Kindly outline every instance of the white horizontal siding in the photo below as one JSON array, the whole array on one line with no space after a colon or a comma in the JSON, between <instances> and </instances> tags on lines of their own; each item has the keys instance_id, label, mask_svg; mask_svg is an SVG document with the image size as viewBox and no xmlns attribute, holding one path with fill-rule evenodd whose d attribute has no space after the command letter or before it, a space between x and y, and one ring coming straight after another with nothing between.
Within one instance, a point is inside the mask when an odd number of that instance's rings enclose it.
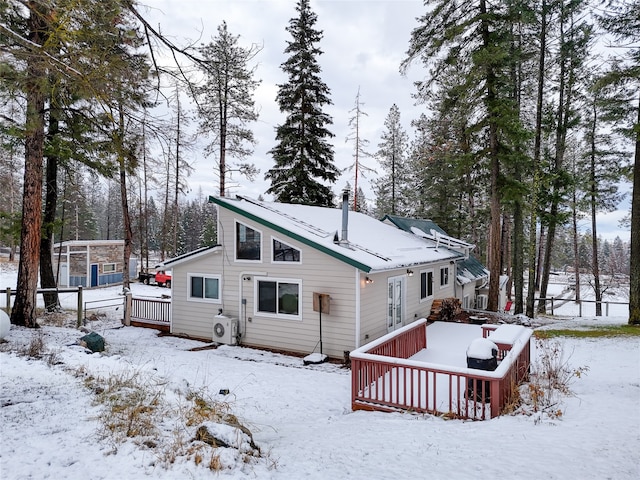
<instances>
[{"instance_id":1,"label":"white horizontal siding","mask_svg":"<svg viewBox=\"0 0 640 480\"><path fill-rule=\"evenodd\" d=\"M173 305L172 332L209 340L213 338L213 319L221 308L226 317L238 318L242 344L307 354L319 350L320 332L319 312L313 311L313 292L330 294L330 313L322 314L322 333L323 353L341 359L345 352L386 334L387 282L388 277L406 274L406 269L369 275L375 283L365 285L365 274L360 272L361 304L361 321L360 338L356 340L356 268L265 227L219 207L219 241L221 248L197 259L174 266L172 287ZM256 277L263 276L276 279L294 279L301 282L300 319L275 318L255 313L255 301ZM188 301L188 273L218 274L222 279L222 304L213 304ZM254 262L235 262L235 220L262 232L262 260ZM405 325L428 314L431 302L420 303L420 275L406 277ZM272 263L271 258L272 236L301 250L301 263ZM450 287L439 289L439 265L434 265L435 278L434 293L436 297L453 296L453 271L450 276ZM246 309L241 302L241 298L246 298Z\"/></svg>"},{"instance_id":2,"label":"white horizontal siding","mask_svg":"<svg viewBox=\"0 0 640 480\"><path fill-rule=\"evenodd\" d=\"M186 335L196 338L210 340L213 334L213 318L224 305L215 303L190 301L189 296L188 274L208 274L223 275L222 258L221 253L213 252L208 255L200 257L192 262L181 263L172 267L172 333ZM222 282L223 291L226 283L223 277Z\"/></svg>"}]
</instances>

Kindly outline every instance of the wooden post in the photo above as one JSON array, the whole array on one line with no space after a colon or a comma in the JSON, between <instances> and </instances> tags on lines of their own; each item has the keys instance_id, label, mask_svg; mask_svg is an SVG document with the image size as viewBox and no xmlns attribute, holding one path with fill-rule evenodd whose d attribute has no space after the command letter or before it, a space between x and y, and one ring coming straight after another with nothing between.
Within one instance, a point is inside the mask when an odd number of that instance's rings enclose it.
<instances>
[{"instance_id":1,"label":"wooden post","mask_svg":"<svg viewBox=\"0 0 640 480\"><path fill-rule=\"evenodd\" d=\"M132 299L132 294L131 292L127 292L125 296L124 316L123 320L123 324L126 326L130 326L131 325L131 321Z\"/></svg>"},{"instance_id":2,"label":"wooden post","mask_svg":"<svg viewBox=\"0 0 640 480\"><path fill-rule=\"evenodd\" d=\"M11 289L12 288L8 287L6 289L6 306L5 310L8 315L11 316Z\"/></svg>"},{"instance_id":3,"label":"wooden post","mask_svg":"<svg viewBox=\"0 0 640 480\"><path fill-rule=\"evenodd\" d=\"M554 297L551 297L551 315L554 315Z\"/></svg>"},{"instance_id":4,"label":"wooden post","mask_svg":"<svg viewBox=\"0 0 640 480\"><path fill-rule=\"evenodd\" d=\"M77 309L77 328L80 328L82 324L83 320L83 296L82 287L81 284L78 288Z\"/></svg>"}]
</instances>

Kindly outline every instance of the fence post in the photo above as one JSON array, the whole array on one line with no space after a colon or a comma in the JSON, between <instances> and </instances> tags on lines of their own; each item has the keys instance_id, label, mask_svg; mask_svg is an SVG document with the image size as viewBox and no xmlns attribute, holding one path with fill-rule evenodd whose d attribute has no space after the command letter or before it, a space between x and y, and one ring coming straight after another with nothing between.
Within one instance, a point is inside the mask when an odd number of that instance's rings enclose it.
<instances>
[{"instance_id":1,"label":"fence post","mask_svg":"<svg viewBox=\"0 0 640 480\"><path fill-rule=\"evenodd\" d=\"M8 287L6 289L6 309L5 307L6 312L10 317L11 315L11 289L12 288Z\"/></svg>"},{"instance_id":2,"label":"fence post","mask_svg":"<svg viewBox=\"0 0 640 480\"><path fill-rule=\"evenodd\" d=\"M605 302L606 306L606 315L608 318L609 314L609 302Z\"/></svg>"},{"instance_id":3,"label":"fence post","mask_svg":"<svg viewBox=\"0 0 640 480\"><path fill-rule=\"evenodd\" d=\"M551 314L553 317L554 313L554 297L551 297Z\"/></svg>"},{"instance_id":4,"label":"fence post","mask_svg":"<svg viewBox=\"0 0 640 480\"><path fill-rule=\"evenodd\" d=\"M82 287L80 284L78 287L77 309L77 328L80 328L82 324L83 316L83 296Z\"/></svg>"},{"instance_id":5,"label":"fence post","mask_svg":"<svg viewBox=\"0 0 640 480\"><path fill-rule=\"evenodd\" d=\"M125 296L124 316L123 320L123 324L126 326L130 326L131 325L131 321L132 299L132 294L131 292L127 292Z\"/></svg>"}]
</instances>

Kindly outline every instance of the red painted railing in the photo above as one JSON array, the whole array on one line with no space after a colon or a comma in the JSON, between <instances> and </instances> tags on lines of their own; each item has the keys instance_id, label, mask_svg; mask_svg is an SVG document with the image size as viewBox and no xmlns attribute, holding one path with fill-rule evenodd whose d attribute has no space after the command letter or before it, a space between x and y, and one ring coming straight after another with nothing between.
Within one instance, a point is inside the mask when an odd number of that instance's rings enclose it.
<instances>
[{"instance_id":1,"label":"red painted railing","mask_svg":"<svg viewBox=\"0 0 640 480\"><path fill-rule=\"evenodd\" d=\"M525 329L505 355L497 369L485 372L480 370L439 365L413 360L409 358L427 347L427 321L422 319L357 350L351 352L352 386L352 409L357 410L368 410L391 411L403 410L449 416L455 418L475 419L480 420L498 416L511 399L518 384L527 377L530 363L530 329Z\"/></svg>"}]
</instances>

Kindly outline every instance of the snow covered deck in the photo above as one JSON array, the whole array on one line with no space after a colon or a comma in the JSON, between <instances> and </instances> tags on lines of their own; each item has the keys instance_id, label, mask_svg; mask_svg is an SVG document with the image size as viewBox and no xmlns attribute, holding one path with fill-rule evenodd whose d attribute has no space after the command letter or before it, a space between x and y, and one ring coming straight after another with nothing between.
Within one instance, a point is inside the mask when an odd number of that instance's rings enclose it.
<instances>
[{"instance_id":1,"label":"snow covered deck","mask_svg":"<svg viewBox=\"0 0 640 480\"><path fill-rule=\"evenodd\" d=\"M352 384L352 409L359 409L388 411L403 410L445 415L457 418L484 419L498 416L511 397L513 387L525 379L529 370L531 329L509 325L499 326L485 326L440 322L436 322L428 326L426 319L422 319L351 352ZM467 350L473 339L488 337L497 344L500 364L494 372L467 368Z\"/></svg>"}]
</instances>

